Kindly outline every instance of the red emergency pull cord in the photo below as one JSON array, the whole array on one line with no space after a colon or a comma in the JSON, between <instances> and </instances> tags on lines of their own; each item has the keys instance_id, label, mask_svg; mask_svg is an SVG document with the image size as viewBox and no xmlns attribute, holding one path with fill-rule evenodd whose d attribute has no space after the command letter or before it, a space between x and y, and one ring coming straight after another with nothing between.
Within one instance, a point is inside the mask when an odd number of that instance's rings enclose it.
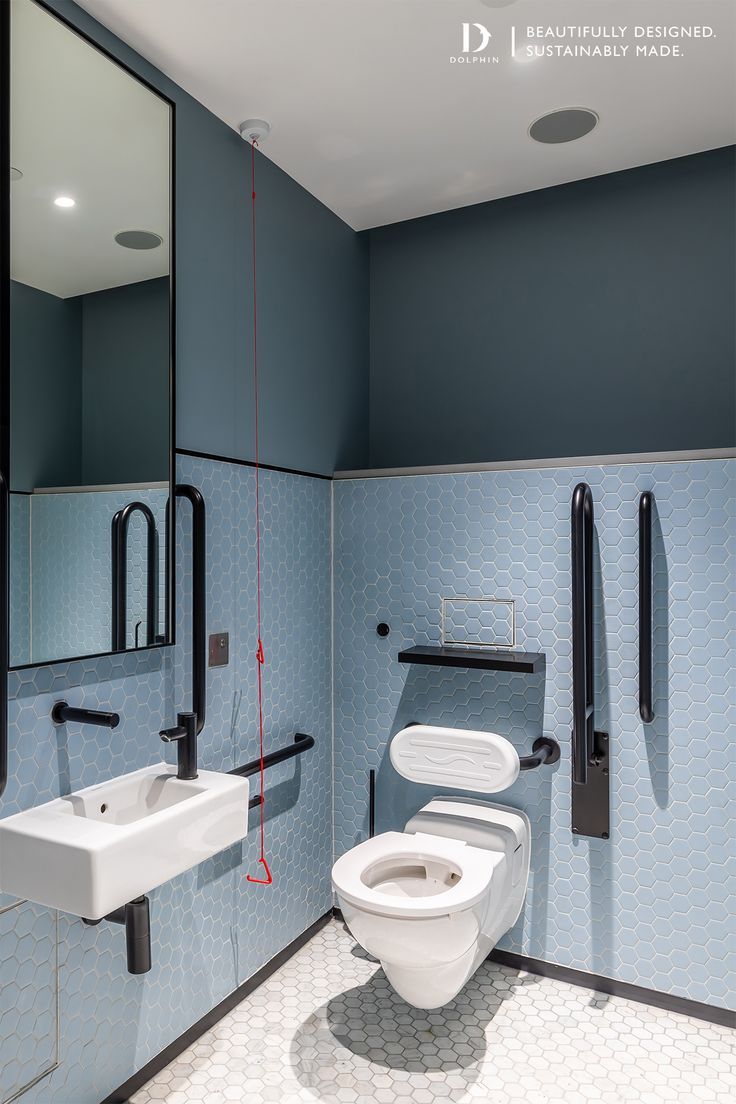
<instances>
[{"instance_id":1,"label":"red emergency pull cord","mask_svg":"<svg viewBox=\"0 0 736 1104\"><path fill-rule=\"evenodd\" d=\"M265 873L265 877L246 876L249 882L264 885L272 884L273 879L265 854L265 778L264 755L263 694L262 674L265 661L261 632L261 565L260 512L259 447L259 397L257 347L257 294L256 271L256 237L255 140L251 144L251 213L252 235L252 276L253 294L252 299L253 321L253 363L255 430L255 502L256 524L257 592L257 636L258 644L256 653L257 667L260 767L260 851L259 864Z\"/></svg>"}]
</instances>

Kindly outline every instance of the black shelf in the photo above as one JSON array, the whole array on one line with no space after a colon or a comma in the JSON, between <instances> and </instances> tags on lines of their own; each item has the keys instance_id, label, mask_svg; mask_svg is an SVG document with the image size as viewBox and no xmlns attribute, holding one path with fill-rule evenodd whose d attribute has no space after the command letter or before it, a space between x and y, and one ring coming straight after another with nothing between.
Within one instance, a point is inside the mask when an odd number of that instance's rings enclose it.
<instances>
[{"instance_id":1,"label":"black shelf","mask_svg":"<svg viewBox=\"0 0 736 1104\"><path fill-rule=\"evenodd\" d=\"M398 662L461 668L468 668L523 673L534 673L544 669L545 657L543 653L455 647L414 646L399 653Z\"/></svg>"}]
</instances>

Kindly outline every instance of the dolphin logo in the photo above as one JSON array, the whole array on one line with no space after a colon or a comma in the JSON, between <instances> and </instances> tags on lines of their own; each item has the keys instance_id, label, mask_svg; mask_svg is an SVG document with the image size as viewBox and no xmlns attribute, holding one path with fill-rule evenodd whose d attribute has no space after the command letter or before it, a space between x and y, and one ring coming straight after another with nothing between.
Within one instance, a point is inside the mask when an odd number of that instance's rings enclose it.
<instances>
[{"instance_id":1,"label":"dolphin logo","mask_svg":"<svg viewBox=\"0 0 736 1104\"><path fill-rule=\"evenodd\" d=\"M483 24L463 22L462 25L462 53L471 53L470 44L471 33L470 32L471 26L477 29L480 33L481 42L472 52L477 53L483 51L488 47L491 37L491 33Z\"/></svg>"}]
</instances>

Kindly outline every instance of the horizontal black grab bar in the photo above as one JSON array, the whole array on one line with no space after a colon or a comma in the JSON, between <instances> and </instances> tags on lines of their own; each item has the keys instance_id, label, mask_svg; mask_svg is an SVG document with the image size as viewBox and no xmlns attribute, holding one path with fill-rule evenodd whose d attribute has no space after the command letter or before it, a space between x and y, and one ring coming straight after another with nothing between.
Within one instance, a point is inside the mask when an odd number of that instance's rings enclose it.
<instances>
[{"instance_id":1,"label":"horizontal black grab bar","mask_svg":"<svg viewBox=\"0 0 736 1104\"><path fill-rule=\"evenodd\" d=\"M550 737L539 737L532 746L532 755L520 757L520 771L530 770L546 764L550 765L556 763L560 758L560 747L557 741Z\"/></svg>"},{"instance_id":2,"label":"horizontal black grab bar","mask_svg":"<svg viewBox=\"0 0 736 1104\"><path fill-rule=\"evenodd\" d=\"M263 765L266 769L292 758L312 748L315 743L314 737L303 733L297 733L292 744L264 757ZM261 764L258 758L248 763L232 769L226 773L243 777L249 777L259 773ZM260 803L260 798L250 800L251 807Z\"/></svg>"}]
</instances>

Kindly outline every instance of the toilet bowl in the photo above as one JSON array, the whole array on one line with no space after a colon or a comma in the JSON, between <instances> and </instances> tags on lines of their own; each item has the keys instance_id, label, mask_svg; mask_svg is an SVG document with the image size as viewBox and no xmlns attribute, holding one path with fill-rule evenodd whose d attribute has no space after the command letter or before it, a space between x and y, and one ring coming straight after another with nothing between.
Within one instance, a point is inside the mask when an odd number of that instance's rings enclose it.
<instances>
[{"instance_id":1,"label":"toilet bowl","mask_svg":"<svg viewBox=\"0 0 736 1104\"><path fill-rule=\"evenodd\" d=\"M359 844L336 861L332 874L333 884L345 922L356 940L371 954L378 958L392 986L407 1002L419 1008L436 1008L452 1001L503 934L513 926L521 911L528 883L530 852L530 824L526 815L518 810L467 798L435 797L407 822L404 832L386 832Z\"/></svg>"}]
</instances>

